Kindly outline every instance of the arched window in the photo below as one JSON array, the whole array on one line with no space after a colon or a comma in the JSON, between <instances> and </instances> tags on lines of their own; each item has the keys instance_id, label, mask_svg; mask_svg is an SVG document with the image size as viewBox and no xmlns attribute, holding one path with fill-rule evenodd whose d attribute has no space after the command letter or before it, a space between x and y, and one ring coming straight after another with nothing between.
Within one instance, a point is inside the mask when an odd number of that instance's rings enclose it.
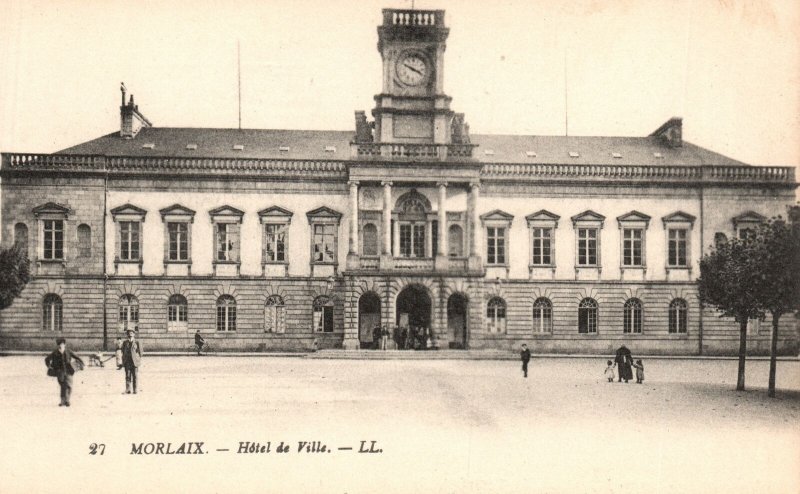
<instances>
[{"instance_id":1,"label":"arched window","mask_svg":"<svg viewBox=\"0 0 800 494\"><path fill-rule=\"evenodd\" d=\"M223 332L226 331L236 331L236 301L231 295L222 295L217 300L216 309L217 307L216 327L217 331Z\"/></svg>"},{"instance_id":2,"label":"arched window","mask_svg":"<svg viewBox=\"0 0 800 494\"><path fill-rule=\"evenodd\" d=\"M449 257L459 257L463 256L463 229L458 225L450 225L448 232L448 241Z\"/></svg>"},{"instance_id":3,"label":"arched window","mask_svg":"<svg viewBox=\"0 0 800 494\"><path fill-rule=\"evenodd\" d=\"M626 301L624 305L623 312L624 317L623 324L623 333L633 333L638 334L642 333L642 305L640 300L633 298Z\"/></svg>"},{"instance_id":4,"label":"arched window","mask_svg":"<svg viewBox=\"0 0 800 494\"><path fill-rule=\"evenodd\" d=\"M546 298L537 298L533 305L533 331L536 333L548 333L552 332L552 303Z\"/></svg>"},{"instance_id":5,"label":"arched window","mask_svg":"<svg viewBox=\"0 0 800 494\"><path fill-rule=\"evenodd\" d=\"M313 303L313 328L315 332L333 332L333 313L334 305L332 299L326 296L320 296L315 299Z\"/></svg>"},{"instance_id":6,"label":"arched window","mask_svg":"<svg viewBox=\"0 0 800 494\"><path fill-rule=\"evenodd\" d=\"M186 331L188 328L188 321L187 300L183 295L177 294L173 294L168 301L168 322L167 329L170 331Z\"/></svg>"},{"instance_id":7,"label":"arched window","mask_svg":"<svg viewBox=\"0 0 800 494\"><path fill-rule=\"evenodd\" d=\"M720 232L716 232L714 236L714 241L715 247L720 248L718 247L724 244L727 243L727 237L724 233Z\"/></svg>"},{"instance_id":8,"label":"arched window","mask_svg":"<svg viewBox=\"0 0 800 494\"><path fill-rule=\"evenodd\" d=\"M276 295L272 295L266 300L265 309L265 332L274 333L285 333L285 306L282 297Z\"/></svg>"},{"instance_id":9,"label":"arched window","mask_svg":"<svg viewBox=\"0 0 800 494\"><path fill-rule=\"evenodd\" d=\"M119 330L123 332L128 330L132 330L138 332L139 310L139 304L138 300L134 295L127 294L120 297L119 308Z\"/></svg>"},{"instance_id":10,"label":"arched window","mask_svg":"<svg viewBox=\"0 0 800 494\"><path fill-rule=\"evenodd\" d=\"M378 234L376 225L372 223L368 223L363 228L363 242L362 255L367 256L378 256Z\"/></svg>"},{"instance_id":11,"label":"arched window","mask_svg":"<svg viewBox=\"0 0 800 494\"><path fill-rule=\"evenodd\" d=\"M44 296L42 304L42 329L45 331L62 331L62 318L63 308L61 298L55 294L48 294Z\"/></svg>"},{"instance_id":12,"label":"arched window","mask_svg":"<svg viewBox=\"0 0 800 494\"><path fill-rule=\"evenodd\" d=\"M78 257L87 258L91 257L91 229L89 225L85 224L80 224L77 229L78 243Z\"/></svg>"},{"instance_id":13,"label":"arched window","mask_svg":"<svg viewBox=\"0 0 800 494\"><path fill-rule=\"evenodd\" d=\"M580 302L578 310L578 327L579 333L592 334L597 333L598 317L598 304L594 299L586 298Z\"/></svg>"},{"instance_id":14,"label":"arched window","mask_svg":"<svg viewBox=\"0 0 800 494\"><path fill-rule=\"evenodd\" d=\"M490 333L505 333L506 329L506 302L501 298L495 297L490 299L487 305L487 331Z\"/></svg>"},{"instance_id":15,"label":"arched window","mask_svg":"<svg viewBox=\"0 0 800 494\"><path fill-rule=\"evenodd\" d=\"M672 300L669 306L669 333L687 333L688 323L688 307L687 302L683 299L678 298L673 300Z\"/></svg>"},{"instance_id":16,"label":"arched window","mask_svg":"<svg viewBox=\"0 0 800 494\"><path fill-rule=\"evenodd\" d=\"M17 223L14 228L14 243L21 251L27 255L28 247L28 229L26 224L22 223Z\"/></svg>"}]
</instances>

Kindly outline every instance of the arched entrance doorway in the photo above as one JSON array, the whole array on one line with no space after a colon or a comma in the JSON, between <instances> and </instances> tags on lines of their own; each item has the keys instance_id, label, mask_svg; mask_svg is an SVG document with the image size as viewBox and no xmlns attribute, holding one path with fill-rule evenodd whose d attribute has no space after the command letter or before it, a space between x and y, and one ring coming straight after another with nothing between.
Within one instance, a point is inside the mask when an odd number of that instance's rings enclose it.
<instances>
[{"instance_id":1,"label":"arched entrance doorway","mask_svg":"<svg viewBox=\"0 0 800 494\"><path fill-rule=\"evenodd\" d=\"M426 290L420 286L412 285L407 287L398 295L397 304L396 325L408 327L426 328L430 329L431 325L431 300Z\"/></svg>"},{"instance_id":2,"label":"arched entrance doorway","mask_svg":"<svg viewBox=\"0 0 800 494\"><path fill-rule=\"evenodd\" d=\"M462 349L466 349L467 327L467 309L468 303L467 299L464 295L456 293L450 296L448 300L447 311L448 329L450 342L449 344L450 348Z\"/></svg>"},{"instance_id":3,"label":"arched entrance doorway","mask_svg":"<svg viewBox=\"0 0 800 494\"><path fill-rule=\"evenodd\" d=\"M374 348L373 335L373 329L377 326L381 326L381 304L379 296L372 292L367 292L361 296L358 303L359 323L359 339L361 348Z\"/></svg>"}]
</instances>

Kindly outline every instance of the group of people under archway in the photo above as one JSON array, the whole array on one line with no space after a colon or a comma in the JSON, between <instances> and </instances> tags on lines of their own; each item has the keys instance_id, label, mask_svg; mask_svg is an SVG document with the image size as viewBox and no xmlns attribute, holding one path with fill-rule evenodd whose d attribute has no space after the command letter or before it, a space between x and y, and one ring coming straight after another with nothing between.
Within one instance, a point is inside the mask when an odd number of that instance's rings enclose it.
<instances>
[{"instance_id":1,"label":"group of people under archway","mask_svg":"<svg viewBox=\"0 0 800 494\"><path fill-rule=\"evenodd\" d=\"M424 326L395 326L392 330L387 326L376 325L373 329L372 333L373 341L373 349L380 350L420 350L435 349L437 346L432 329Z\"/></svg>"}]
</instances>

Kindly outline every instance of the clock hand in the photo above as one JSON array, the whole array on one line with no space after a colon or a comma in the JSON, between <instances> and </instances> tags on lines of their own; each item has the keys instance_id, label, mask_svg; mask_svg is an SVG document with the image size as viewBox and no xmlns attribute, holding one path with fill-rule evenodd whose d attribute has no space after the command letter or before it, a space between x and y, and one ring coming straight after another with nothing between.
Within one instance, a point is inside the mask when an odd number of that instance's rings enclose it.
<instances>
[{"instance_id":1,"label":"clock hand","mask_svg":"<svg viewBox=\"0 0 800 494\"><path fill-rule=\"evenodd\" d=\"M422 75L422 72L419 70L405 63L403 65L407 68L420 75Z\"/></svg>"}]
</instances>

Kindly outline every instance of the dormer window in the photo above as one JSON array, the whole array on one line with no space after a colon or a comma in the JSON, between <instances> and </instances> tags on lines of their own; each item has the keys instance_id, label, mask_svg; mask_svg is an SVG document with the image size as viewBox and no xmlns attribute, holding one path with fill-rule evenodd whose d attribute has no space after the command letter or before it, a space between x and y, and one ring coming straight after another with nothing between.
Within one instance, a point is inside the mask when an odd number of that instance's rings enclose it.
<instances>
[{"instance_id":1,"label":"dormer window","mask_svg":"<svg viewBox=\"0 0 800 494\"><path fill-rule=\"evenodd\" d=\"M572 151L568 153L571 158L578 158L580 157L580 153Z\"/></svg>"},{"instance_id":2,"label":"dormer window","mask_svg":"<svg viewBox=\"0 0 800 494\"><path fill-rule=\"evenodd\" d=\"M146 143L142 145L142 148L151 150L155 148L155 144L153 143Z\"/></svg>"},{"instance_id":3,"label":"dormer window","mask_svg":"<svg viewBox=\"0 0 800 494\"><path fill-rule=\"evenodd\" d=\"M526 156L532 158L533 158L537 157L537 153L534 151L526 151Z\"/></svg>"},{"instance_id":4,"label":"dormer window","mask_svg":"<svg viewBox=\"0 0 800 494\"><path fill-rule=\"evenodd\" d=\"M483 151L486 156L492 156L495 154L494 150L490 149L487 149Z\"/></svg>"},{"instance_id":5,"label":"dormer window","mask_svg":"<svg viewBox=\"0 0 800 494\"><path fill-rule=\"evenodd\" d=\"M188 150L197 150L198 147L197 144L190 144L192 143L188 144L187 143L186 148Z\"/></svg>"},{"instance_id":6,"label":"dormer window","mask_svg":"<svg viewBox=\"0 0 800 494\"><path fill-rule=\"evenodd\" d=\"M288 152L290 151L290 147L288 146L279 146L279 152L285 153L283 152Z\"/></svg>"},{"instance_id":7,"label":"dormer window","mask_svg":"<svg viewBox=\"0 0 800 494\"><path fill-rule=\"evenodd\" d=\"M334 146L325 146L324 151L327 153L335 153L336 151L336 147Z\"/></svg>"},{"instance_id":8,"label":"dormer window","mask_svg":"<svg viewBox=\"0 0 800 494\"><path fill-rule=\"evenodd\" d=\"M612 158L617 159L621 159L622 157L621 153L616 152L612 152Z\"/></svg>"},{"instance_id":9,"label":"dormer window","mask_svg":"<svg viewBox=\"0 0 800 494\"><path fill-rule=\"evenodd\" d=\"M242 151L244 148L244 146L240 144L235 144L232 149L236 151Z\"/></svg>"},{"instance_id":10,"label":"dormer window","mask_svg":"<svg viewBox=\"0 0 800 494\"><path fill-rule=\"evenodd\" d=\"M662 153L660 152L655 152L654 151L653 156L658 159L663 159L664 157Z\"/></svg>"}]
</instances>

